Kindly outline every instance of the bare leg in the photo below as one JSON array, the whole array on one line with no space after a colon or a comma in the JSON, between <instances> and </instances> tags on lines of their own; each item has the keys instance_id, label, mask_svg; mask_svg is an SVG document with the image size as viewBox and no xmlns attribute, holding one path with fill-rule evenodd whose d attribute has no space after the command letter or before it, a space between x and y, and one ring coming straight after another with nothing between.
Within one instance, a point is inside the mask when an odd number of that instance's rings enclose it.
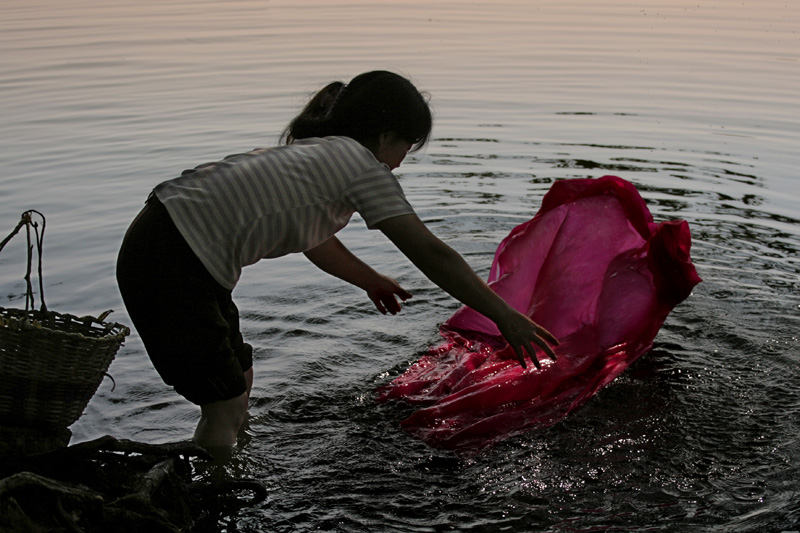
<instances>
[{"instance_id":1,"label":"bare leg","mask_svg":"<svg viewBox=\"0 0 800 533\"><path fill-rule=\"evenodd\" d=\"M195 431L194 439L197 444L205 448L228 447L233 446L236 442L239 428L243 422L247 411L248 400L246 392L232 399L201 405L201 418Z\"/></svg>"},{"instance_id":2,"label":"bare leg","mask_svg":"<svg viewBox=\"0 0 800 533\"><path fill-rule=\"evenodd\" d=\"M249 397L252 388L253 378L253 371L252 367L244 373L247 386L246 392L232 399L209 403L201 406L201 417L194 434L195 443L211 452L215 457L221 457L230 456L231 450L236 443L239 432L247 416Z\"/></svg>"}]
</instances>

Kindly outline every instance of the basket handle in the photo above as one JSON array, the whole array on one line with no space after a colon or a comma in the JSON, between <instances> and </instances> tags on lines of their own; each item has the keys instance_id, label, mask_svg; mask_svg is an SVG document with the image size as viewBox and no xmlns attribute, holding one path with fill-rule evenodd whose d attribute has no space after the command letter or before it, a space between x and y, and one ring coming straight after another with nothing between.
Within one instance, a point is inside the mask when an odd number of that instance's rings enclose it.
<instances>
[{"instance_id":1,"label":"basket handle","mask_svg":"<svg viewBox=\"0 0 800 533\"><path fill-rule=\"evenodd\" d=\"M46 313L47 309L44 298L43 280L42 273L42 257L44 233L46 224L45 216L40 212L35 210L28 210L22 214L20 221L14 229L0 244L0 252L4 248L7 243L19 232L23 225L26 226L27 242L27 263L26 274L24 278L26 282L26 297L25 308L26 314L34 309L34 298L32 285L30 277L32 268L33 252L31 229L33 229L34 235L34 239L38 256L38 269L39 291L41 306L39 310ZM41 232L39 223L34 221L32 217L35 214L41 218Z\"/></svg>"}]
</instances>

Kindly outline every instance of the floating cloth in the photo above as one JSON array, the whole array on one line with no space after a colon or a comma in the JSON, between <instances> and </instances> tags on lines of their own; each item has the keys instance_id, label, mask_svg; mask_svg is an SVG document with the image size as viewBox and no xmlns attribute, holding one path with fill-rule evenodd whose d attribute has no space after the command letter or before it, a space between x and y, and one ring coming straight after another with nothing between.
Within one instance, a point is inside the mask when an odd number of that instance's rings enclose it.
<instances>
[{"instance_id":1,"label":"floating cloth","mask_svg":"<svg viewBox=\"0 0 800 533\"><path fill-rule=\"evenodd\" d=\"M691 236L686 221L670 221L657 224L633 184L614 176L557 181L543 199L541 209L533 219L514 228L498 247L488 281L493 290L517 309L558 337L557 363L539 351L540 371L531 364L524 370L492 321L464 306L439 328L444 342L431 348L401 376L378 390L378 401L397 399L424 406L401 423L408 432L432 446L471 454L515 435L556 423L624 371L632 362L651 349L656 334L672 308L686 298L700 280L690 259Z\"/></svg>"}]
</instances>

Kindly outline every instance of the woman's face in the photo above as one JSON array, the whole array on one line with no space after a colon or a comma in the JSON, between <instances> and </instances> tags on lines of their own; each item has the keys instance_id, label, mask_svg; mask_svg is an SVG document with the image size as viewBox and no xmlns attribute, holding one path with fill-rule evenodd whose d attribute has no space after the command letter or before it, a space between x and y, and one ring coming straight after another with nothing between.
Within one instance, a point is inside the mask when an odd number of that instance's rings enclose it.
<instances>
[{"instance_id":1,"label":"woman's face","mask_svg":"<svg viewBox=\"0 0 800 533\"><path fill-rule=\"evenodd\" d=\"M392 131L380 135L378 145L374 153L379 162L387 164L392 170L398 167L402 162L413 145Z\"/></svg>"}]
</instances>

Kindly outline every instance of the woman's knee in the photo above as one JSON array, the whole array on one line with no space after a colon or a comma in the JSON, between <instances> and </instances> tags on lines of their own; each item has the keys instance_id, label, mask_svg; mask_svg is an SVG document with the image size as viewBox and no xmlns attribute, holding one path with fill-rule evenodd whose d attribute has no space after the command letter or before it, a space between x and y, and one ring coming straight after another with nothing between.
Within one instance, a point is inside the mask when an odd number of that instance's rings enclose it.
<instances>
[{"instance_id":1,"label":"woman's knee","mask_svg":"<svg viewBox=\"0 0 800 533\"><path fill-rule=\"evenodd\" d=\"M245 379L247 386L246 394L249 399L251 393L254 377L253 369L252 365L249 369L244 372Z\"/></svg>"},{"instance_id":2,"label":"woman's knee","mask_svg":"<svg viewBox=\"0 0 800 533\"><path fill-rule=\"evenodd\" d=\"M248 409L248 397L246 392L234 398L201 405L202 416L204 417L215 426L227 426L237 430L242 424L246 417Z\"/></svg>"}]
</instances>

